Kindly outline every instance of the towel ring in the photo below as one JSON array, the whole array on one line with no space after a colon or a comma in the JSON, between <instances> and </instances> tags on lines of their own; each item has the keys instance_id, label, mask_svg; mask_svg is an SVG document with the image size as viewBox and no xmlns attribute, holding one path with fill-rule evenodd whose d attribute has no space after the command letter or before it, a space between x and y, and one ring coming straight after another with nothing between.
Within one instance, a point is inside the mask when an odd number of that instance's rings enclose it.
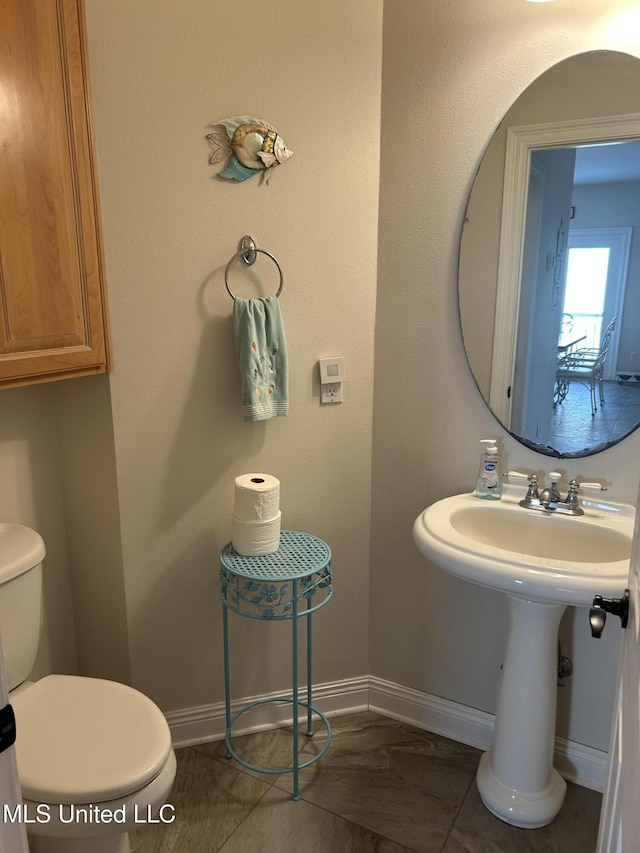
<instances>
[{"instance_id":1,"label":"towel ring","mask_svg":"<svg viewBox=\"0 0 640 853\"><path fill-rule=\"evenodd\" d=\"M231 298L235 300L236 298L230 287L228 278L230 268L234 261L241 257L246 260L246 256L248 252L246 247L244 247L232 257L228 263L225 270L225 286ZM269 252L254 246L250 251L253 253L260 253L264 254L272 260L277 267L280 279L278 289L275 296L279 297L283 289L283 275L282 270L276 258Z\"/></svg>"}]
</instances>

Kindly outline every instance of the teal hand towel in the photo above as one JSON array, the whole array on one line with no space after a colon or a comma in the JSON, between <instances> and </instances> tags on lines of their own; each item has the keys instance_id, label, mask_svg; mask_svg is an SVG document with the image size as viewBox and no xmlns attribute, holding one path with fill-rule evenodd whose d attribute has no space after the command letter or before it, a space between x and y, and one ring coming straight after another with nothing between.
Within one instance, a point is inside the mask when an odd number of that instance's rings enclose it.
<instances>
[{"instance_id":1,"label":"teal hand towel","mask_svg":"<svg viewBox=\"0 0 640 853\"><path fill-rule=\"evenodd\" d=\"M257 421L288 415L288 361L283 322L277 297L272 296L264 298L246 299L236 297L234 301L233 321L237 358L242 378L241 413L244 421Z\"/></svg>"}]
</instances>

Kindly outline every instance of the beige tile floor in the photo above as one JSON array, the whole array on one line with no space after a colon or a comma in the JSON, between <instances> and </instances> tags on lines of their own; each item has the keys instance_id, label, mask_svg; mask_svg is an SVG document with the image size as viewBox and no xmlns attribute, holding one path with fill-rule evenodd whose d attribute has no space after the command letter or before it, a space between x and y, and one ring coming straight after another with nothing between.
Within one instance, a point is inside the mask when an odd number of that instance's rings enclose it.
<instances>
[{"instance_id":1,"label":"beige tile floor","mask_svg":"<svg viewBox=\"0 0 640 853\"><path fill-rule=\"evenodd\" d=\"M535 830L519 830L496 819L482 805L473 779L481 753L477 750L370 712L333 718L333 741L320 761L300 773L300 802L291 800L292 776L252 773L224 755L224 745L220 742L179 750L177 778L169 801L175 806L176 820L171 824L146 827L132 835L132 853L372 853L561 853L590 853L595 852L601 795L569 783L564 808L550 826ZM285 767L291 765L291 732L287 728L233 739L236 752L255 766ZM309 754L321 748L325 730L321 727L312 740L301 735L302 751Z\"/></svg>"},{"instance_id":2,"label":"beige tile floor","mask_svg":"<svg viewBox=\"0 0 640 853\"><path fill-rule=\"evenodd\" d=\"M625 383L621 385L614 381L606 381L604 390L605 406L598 405L595 415L591 415L590 395L588 389L577 383L572 383L566 401L554 408L549 443L552 447L561 448L566 453L572 453L618 441L636 427L640 419L640 382Z\"/></svg>"}]
</instances>

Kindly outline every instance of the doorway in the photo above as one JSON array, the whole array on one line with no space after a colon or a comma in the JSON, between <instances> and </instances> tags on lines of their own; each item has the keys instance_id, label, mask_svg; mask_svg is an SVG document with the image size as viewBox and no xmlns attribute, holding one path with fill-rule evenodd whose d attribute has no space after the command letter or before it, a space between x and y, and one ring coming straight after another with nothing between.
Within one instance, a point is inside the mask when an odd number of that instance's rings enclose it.
<instances>
[{"instance_id":1,"label":"doorway","mask_svg":"<svg viewBox=\"0 0 640 853\"><path fill-rule=\"evenodd\" d=\"M627 227L608 228L569 229L567 264L563 306L563 313L570 316L572 324L572 336L585 334L581 347L596 349L599 347L602 333L614 317L622 317L631 241L631 228ZM614 333L604 367L604 379L615 379L618 359L619 335Z\"/></svg>"}]
</instances>

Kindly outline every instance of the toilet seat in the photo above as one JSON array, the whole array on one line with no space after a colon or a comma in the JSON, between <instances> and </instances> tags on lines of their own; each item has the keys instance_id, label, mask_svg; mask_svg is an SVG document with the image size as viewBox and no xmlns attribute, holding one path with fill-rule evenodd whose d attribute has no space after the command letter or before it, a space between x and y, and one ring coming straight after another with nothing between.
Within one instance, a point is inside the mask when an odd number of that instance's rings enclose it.
<instances>
[{"instance_id":1,"label":"toilet seat","mask_svg":"<svg viewBox=\"0 0 640 853\"><path fill-rule=\"evenodd\" d=\"M163 768L172 750L170 732L164 715L150 699L127 685L107 680L77 676L49 675L9 698L15 711L17 732L16 752L23 797L34 802L88 804L123 797L147 785Z\"/></svg>"}]
</instances>

